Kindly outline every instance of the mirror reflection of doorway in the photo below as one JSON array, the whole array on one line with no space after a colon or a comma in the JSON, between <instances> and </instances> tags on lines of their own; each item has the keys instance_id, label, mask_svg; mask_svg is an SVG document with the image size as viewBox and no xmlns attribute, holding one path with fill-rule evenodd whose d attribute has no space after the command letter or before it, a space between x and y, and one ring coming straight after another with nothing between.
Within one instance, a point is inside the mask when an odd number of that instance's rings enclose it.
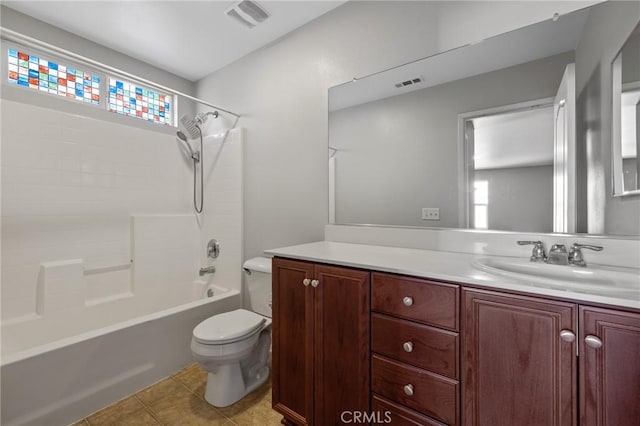
<instances>
[{"instance_id":1,"label":"mirror reflection of doorway","mask_svg":"<svg viewBox=\"0 0 640 426\"><path fill-rule=\"evenodd\" d=\"M466 118L464 127L466 144L472 153L468 162L468 173L470 192L468 226L473 229L518 230L526 230L530 232L553 232L554 138L554 113L553 104L549 99L531 107L504 107L500 113Z\"/></svg>"},{"instance_id":2,"label":"mirror reflection of doorway","mask_svg":"<svg viewBox=\"0 0 640 426\"><path fill-rule=\"evenodd\" d=\"M461 201L465 207L459 221L468 228L550 233L555 232L575 232L576 220L575 167L575 64L568 64L558 87L555 97L462 114L459 117L464 164L461 172L466 198Z\"/></svg>"}]
</instances>

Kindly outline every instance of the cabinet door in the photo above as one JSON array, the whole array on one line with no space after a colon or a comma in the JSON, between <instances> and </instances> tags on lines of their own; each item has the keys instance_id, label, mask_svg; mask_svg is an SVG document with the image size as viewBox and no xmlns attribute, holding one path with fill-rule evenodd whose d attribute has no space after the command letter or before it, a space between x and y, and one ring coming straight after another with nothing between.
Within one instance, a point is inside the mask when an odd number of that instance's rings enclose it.
<instances>
[{"instance_id":1,"label":"cabinet door","mask_svg":"<svg viewBox=\"0 0 640 426\"><path fill-rule=\"evenodd\" d=\"M318 280L318 285L315 289L315 347L314 351L315 363L315 425L335 425L342 424L341 413L348 411L369 412L370 404L370 283L369 272L329 266L316 265L314 278ZM347 415L344 419L352 419L353 415Z\"/></svg>"},{"instance_id":2,"label":"cabinet door","mask_svg":"<svg viewBox=\"0 0 640 426\"><path fill-rule=\"evenodd\" d=\"M463 345L462 351L463 379L462 392L463 404L462 415L464 425L494 426L557 425L575 425L577 420L576 375L576 342L566 342L560 339L560 333L563 329L575 332L577 305L528 297L510 296L477 290L463 290Z\"/></svg>"},{"instance_id":3,"label":"cabinet door","mask_svg":"<svg viewBox=\"0 0 640 426\"><path fill-rule=\"evenodd\" d=\"M581 330L580 334L581 406L581 425L636 426L640 421L640 314L636 314L581 306L580 310Z\"/></svg>"},{"instance_id":4,"label":"cabinet door","mask_svg":"<svg viewBox=\"0 0 640 426\"><path fill-rule=\"evenodd\" d=\"M313 264L276 258L272 262L273 322L273 335L272 358L273 368L272 387L273 408L295 423L301 425L313 425L313 310L313 296L314 290L312 286L303 284L304 279L313 279Z\"/></svg>"}]
</instances>

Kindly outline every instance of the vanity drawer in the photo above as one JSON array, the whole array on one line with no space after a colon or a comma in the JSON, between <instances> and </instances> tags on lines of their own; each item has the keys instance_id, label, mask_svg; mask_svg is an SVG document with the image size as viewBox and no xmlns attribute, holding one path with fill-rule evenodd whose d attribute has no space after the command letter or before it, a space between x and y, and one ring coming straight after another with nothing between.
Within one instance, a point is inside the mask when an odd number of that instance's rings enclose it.
<instances>
[{"instance_id":1,"label":"vanity drawer","mask_svg":"<svg viewBox=\"0 0 640 426\"><path fill-rule=\"evenodd\" d=\"M449 425L458 425L458 382L418 368L397 362L391 359L374 354L372 358L372 391L393 401L414 409L430 416ZM412 386L412 395L406 395L407 386Z\"/></svg>"},{"instance_id":2,"label":"vanity drawer","mask_svg":"<svg viewBox=\"0 0 640 426\"><path fill-rule=\"evenodd\" d=\"M372 400L372 412L376 414L376 419L370 424L375 425L381 425L390 424L394 426L445 426L444 424L437 421L408 408L383 398L377 395L373 395Z\"/></svg>"},{"instance_id":3,"label":"vanity drawer","mask_svg":"<svg viewBox=\"0 0 640 426\"><path fill-rule=\"evenodd\" d=\"M447 331L405 320L399 319L385 315L373 313L371 317L372 341L372 351L392 358L458 380L458 366L459 338L458 333Z\"/></svg>"},{"instance_id":4,"label":"vanity drawer","mask_svg":"<svg viewBox=\"0 0 640 426\"><path fill-rule=\"evenodd\" d=\"M456 331L459 330L458 310L459 300L459 285L439 283L427 280L381 273L372 273L372 310L397 316Z\"/></svg>"}]
</instances>

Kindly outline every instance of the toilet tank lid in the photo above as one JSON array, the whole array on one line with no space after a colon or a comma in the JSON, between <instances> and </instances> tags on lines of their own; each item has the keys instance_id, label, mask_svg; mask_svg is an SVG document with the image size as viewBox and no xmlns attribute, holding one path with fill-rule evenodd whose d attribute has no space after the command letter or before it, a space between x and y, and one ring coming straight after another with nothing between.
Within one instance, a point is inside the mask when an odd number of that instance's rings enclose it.
<instances>
[{"instance_id":1,"label":"toilet tank lid","mask_svg":"<svg viewBox=\"0 0 640 426\"><path fill-rule=\"evenodd\" d=\"M243 268L252 271L261 272L271 274L272 270L272 259L264 257L256 257L248 260L243 263Z\"/></svg>"}]
</instances>

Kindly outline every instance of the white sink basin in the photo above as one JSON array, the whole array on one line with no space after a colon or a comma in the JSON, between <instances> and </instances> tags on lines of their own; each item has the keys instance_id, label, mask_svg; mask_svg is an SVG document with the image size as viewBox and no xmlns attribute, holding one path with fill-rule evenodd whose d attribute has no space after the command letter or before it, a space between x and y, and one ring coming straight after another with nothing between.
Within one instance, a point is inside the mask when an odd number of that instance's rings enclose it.
<instances>
[{"instance_id":1,"label":"white sink basin","mask_svg":"<svg viewBox=\"0 0 640 426\"><path fill-rule=\"evenodd\" d=\"M632 268L621 268L598 265L590 265L585 268L563 265L554 265L531 262L527 259L507 258L487 258L478 259L472 263L474 267L483 271L520 280L534 286L616 297L621 297L634 299L640 299L640 270Z\"/></svg>"}]
</instances>

